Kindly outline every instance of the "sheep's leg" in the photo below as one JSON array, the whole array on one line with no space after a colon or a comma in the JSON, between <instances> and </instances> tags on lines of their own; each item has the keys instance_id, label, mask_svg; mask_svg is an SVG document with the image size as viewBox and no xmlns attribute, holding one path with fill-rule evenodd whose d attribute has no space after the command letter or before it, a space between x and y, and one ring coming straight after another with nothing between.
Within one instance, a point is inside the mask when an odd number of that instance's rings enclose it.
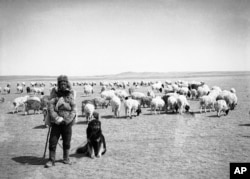
<instances>
[{"instance_id":1,"label":"sheep's leg","mask_svg":"<svg viewBox=\"0 0 250 179\"><path fill-rule=\"evenodd\" d=\"M220 117L220 113L221 111L220 109L217 113L217 116Z\"/></svg>"}]
</instances>

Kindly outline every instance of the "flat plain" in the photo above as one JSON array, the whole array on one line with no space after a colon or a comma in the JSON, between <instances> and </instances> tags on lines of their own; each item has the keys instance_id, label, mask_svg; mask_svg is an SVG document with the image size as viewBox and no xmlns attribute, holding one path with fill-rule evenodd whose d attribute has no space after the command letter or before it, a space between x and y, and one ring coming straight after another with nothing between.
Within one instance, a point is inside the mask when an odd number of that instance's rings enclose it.
<instances>
[{"instance_id":1,"label":"flat plain","mask_svg":"<svg viewBox=\"0 0 250 179\"><path fill-rule=\"evenodd\" d=\"M56 155L57 161L56 166L51 168L43 168L49 153L44 160L43 156L48 129L44 126L42 114L35 114L24 115L24 111L12 114L14 98L26 95L26 91L22 94L16 93L16 83L25 81L27 85L32 81L45 81L45 94L49 94L49 81L56 81L56 77L52 78L27 77L23 78L11 77L1 77L0 85L2 89L8 82L12 85L10 94L1 93L0 97L4 97L5 101L0 104L0 143L1 147L0 154L0 178L42 179L53 178L103 178L107 179L116 178L128 178L132 179L145 178L190 178L194 179L209 178L229 178L229 162L250 162L250 119L249 115L250 105L250 72L240 73L219 73L186 75L172 76L151 77L138 76L121 79L131 81L145 80L154 81L159 80L163 82L167 80L175 81L180 79L184 81L204 81L209 87L216 86L229 90L235 87L238 100L238 104L234 110L229 112L228 116L217 117L215 112L199 113L199 100L189 100L193 114L186 113L181 115L162 112L158 115L152 114L149 108L143 108L140 116L131 118L125 118L125 112L122 104L121 118L114 118L110 106L106 109L96 108L101 117L102 128L107 144L107 153L101 158L92 159L75 153L76 148L86 143L86 118L81 112L81 102L85 99L93 98L99 96L101 90L100 81L116 81L111 78L94 80L97 84L94 88L94 93L86 97L83 92L83 86L72 86L77 92L76 100L78 108L78 121L73 127L73 132L70 155L73 165L65 165L61 162L62 158L62 149L59 142ZM93 81L93 79L71 77L69 81ZM141 87L135 90L146 93L150 87Z\"/></svg>"}]
</instances>

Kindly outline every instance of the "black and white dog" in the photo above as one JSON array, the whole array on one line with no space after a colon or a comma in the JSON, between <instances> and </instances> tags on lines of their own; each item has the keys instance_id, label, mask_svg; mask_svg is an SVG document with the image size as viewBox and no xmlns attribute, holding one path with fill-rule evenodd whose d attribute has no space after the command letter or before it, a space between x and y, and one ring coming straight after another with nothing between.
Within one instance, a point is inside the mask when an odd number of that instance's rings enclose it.
<instances>
[{"instance_id":1,"label":"black and white dog","mask_svg":"<svg viewBox=\"0 0 250 179\"><path fill-rule=\"evenodd\" d=\"M86 131L87 133L87 144L84 146L77 149L76 153L83 153L91 157L91 158L98 157L98 158L105 154L106 150L106 144L104 135L102 134L101 123L99 120L95 119L88 123L88 126Z\"/></svg>"}]
</instances>

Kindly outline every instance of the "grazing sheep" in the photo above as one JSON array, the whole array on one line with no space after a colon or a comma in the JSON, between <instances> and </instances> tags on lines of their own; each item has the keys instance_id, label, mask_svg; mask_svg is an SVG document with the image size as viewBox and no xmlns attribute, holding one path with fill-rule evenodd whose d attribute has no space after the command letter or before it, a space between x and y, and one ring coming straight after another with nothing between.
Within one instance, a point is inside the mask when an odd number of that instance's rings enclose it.
<instances>
[{"instance_id":1,"label":"grazing sheep","mask_svg":"<svg viewBox=\"0 0 250 179\"><path fill-rule=\"evenodd\" d=\"M130 95L134 92L135 92L135 88L134 87L130 87L128 90Z\"/></svg>"},{"instance_id":2,"label":"grazing sheep","mask_svg":"<svg viewBox=\"0 0 250 179\"><path fill-rule=\"evenodd\" d=\"M186 96L182 95L178 95L180 96L177 98L177 104L179 111L180 115L181 114L184 112L184 108L188 113L190 109L190 106L187 100Z\"/></svg>"},{"instance_id":3,"label":"grazing sheep","mask_svg":"<svg viewBox=\"0 0 250 179\"><path fill-rule=\"evenodd\" d=\"M29 114L29 110L34 110L34 114L36 114L36 112L39 114L41 108L41 104L40 100L32 99L29 98L24 104L25 104L25 115Z\"/></svg>"},{"instance_id":4,"label":"grazing sheep","mask_svg":"<svg viewBox=\"0 0 250 179\"><path fill-rule=\"evenodd\" d=\"M155 93L151 90L148 90L147 95L148 97L155 98L156 97Z\"/></svg>"},{"instance_id":5,"label":"grazing sheep","mask_svg":"<svg viewBox=\"0 0 250 179\"><path fill-rule=\"evenodd\" d=\"M23 87L21 86L17 86L17 93L23 93Z\"/></svg>"},{"instance_id":6,"label":"grazing sheep","mask_svg":"<svg viewBox=\"0 0 250 179\"><path fill-rule=\"evenodd\" d=\"M160 114L160 112L164 106L165 104L164 100L159 96L156 97L152 99L150 107L151 107L151 115L153 112L153 110L156 115L157 113L157 109L159 114Z\"/></svg>"},{"instance_id":7,"label":"grazing sheep","mask_svg":"<svg viewBox=\"0 0 250 179\"><path fill-rule=\"evenodd\" d=\"M94 111L95 111L95 108L93 104L87 103L84 108L84 112L86 117L86 121L88 122L92 119Z\"/></svg>"},{"instance_id":8,"label":"grazing sheep","mask_svg":"<svg viewBox=\"0 0 250 179\"><path fill-rule=\"evenodd\" d=\"M207 86L209 85L202 85L204 86L199 86L197 90L198 95L197 96L198 98L204 96L204 95L208 95L210 91L209 87Z\"/></svg>"},{"instance_id":9,"label":"grazing sheep","mask_svg":"<svg viewBox=\"0 0 250 179\"><path fill-rule=\"evenodd\" d=\"M169 109L170 110L174 113L178 111L178 106L177 101L178 97L174 95L172 95L168 97L167 102L167 111Z\"/></svg>"},{"instance_id":10,"label":"grazing sheep","mask_svg":"<svg viewBox=\"0 0 250 179\"><path fill-rule=\"evenodd\" d=\"M136 112L138 117L141 112L141 107L138 101L137 100L126 97L125 100L124 104L125 110L125 116L127 117L129 116L131 120L132 118L133 111L134 112Z\"/></svg>"},{"instance_id":11,"label":"grazing sheep","mask_svg":"<svg viewBox=\"0 0 250 179\"><path fill-rule=\"evenodd\" d=\"M236 95L236 91L235 88L231 88L230 91L231 93L235 93Z\"/></svg>"},{"instance_id":12,"label":"grazing sheep","mask_svg":"<svg viewBox=\"0 0 250 179\"><path fill-rule=\"evenodd\" d=\"M3 91L6 93L10 94L10 88L11 87L7 86L5 87L4 87Z\"/></svg>"},{"instance_id":13,"label":"grazing sheep","mask_svg":"<svg viewBox=\"0 0 250 179\"><path fill-rule=\"evenodd\" d=\"M18 112L18 108L22 106L25 107L25 102L28 100L29 96L27 95L28 96L19 97L15 98L13 102L14 107L13 114L16 112Z\"/></svg>"},{"instance_id":14,"label":"grazing sheep","mask_svg":"<svg viewBox=\"0 0 250 179\"><path fill-rule=\"evenodd\" d=\"M144 93L140 92L133 92L131 95L132 99L141 100L141 98L146 96Z\"/></svg>"},{"instance_id":15,"label":"grazing sheep","mask_svg":"<svg viewBox=\"0 0 250 179\"><path fill-rule=\"evenodd\" d=\"M86 99L88 100L84 100L83 99L81 108L82 110L82 116L84 113L84 111L86 104L93 104L94 106L94 103L92 99Z\"/></svg>"},{"instance_id":16,"label":"grazing sheep","mask_svg":"<svg viewBox=\"0 0 250 179\"><path fill-rule=\"evenodd\" d=\"M194 89L198 90L198 87L202 86L206 83L202 82L192 81L194 82L189 83L188 86L189 90Z\"/></svg>"},{"instance_id":17,"label":"grazing sheep","mask_svg":"<svg viewBox=\"0 0 250 179\"><path fill-rule=\"evenodd\" d=\"M88 96L92 93L93 95L94 92L93 87L90 85L84 85L83 90L83 91L86 97L87 96Z\"/></svg>"},{"instance_id":18,"label":"grazing sheep","mask_svg":"<svg viewBox=\"0 0 250 179\"><path fill-rule=\"evenodd\" d=\"M187 96L189 91L188 87L181 87L180 89L179 87L178 94L182 95Z\"/></svg>"},{"instance_id":19,"label":"grazing sheep","mask_svg":"<svg viewBox=\"0 0 250 179\"><path fill-rule=\"evenodd\" d=\"M222 90L224 91L220 92L216 99L217 100L223 99L225 100L227 104L231 111L232 110L233 110L237 104L238 100L236 94L226 90Z\"/></svg>"},{"instance_id":20,"label":"grazing sheep","mask_svg":"<svg viewBox=\"0 0 250 179\"><path fill-rule=\"evenodd\" d=\"M124 90L115 90L115 95L118 96L121 100L126 99L124 98L128 96L128 95L126 91Z\"/></svg>"},{"instance_id":21,"label":"grazing sheep","mask_svg":"<svg viewBox=\"0 0 250 179\"><path fill-rule=\"evenodd\" d=\"M3 97L1 97L0 100L1 103L5 101L5 98Z\"/></svg>"},{"instance_id":22,"label":"grazing sheep","mask_svg":"<svg viewBox=\"0 0 250 179\"><path fill-rule=\"evenodd\" d=\"M198 93L196 89L191 89L190 94L190 99L197 99L198 97Z\"/></svg>"},{"instance_id":23,"label":"grazing sheep","mask_svg":"<svg viewBox=\"0 0 250 179\"><path fill-rule=\"evenodd\" d=\"M205 113L207 112L206 109L208 108L210 109L210 113L211 111L214 107L215 99L210 95L206 96L202 96L200 99L200 112L201 114L204 108Z\"/></svg>"},{"instance_id":24,"label":"grazing sheep","mask_svg":"<svg viewBox=\"0 0 250 179\"><path fill-rule=\"evenodd\" d=\"M142 97L140 101L141 106L145 107L147 107L145 106L150 107L151 101L152 101L152 97L146 96L144 97Z\"/></svg>"},{"instance_id":25,"label":"grazing sheep","mask_svg":"<svg viewBox=\"0 0 250 179\"><path fill-rule=\"evenodd\" d=\"M92 100L94 105L96 109L99 107L103 108L107 108L108 107L110 102L105 99L100 97L97 97Z\"/></svg>"},{"instance_id":26,"label":"grazing sheep","mask_svg":"<svg viewBox=\"0 0 250 179\"><path fill-rule=\"evenodd\" d=\"M109 90L101 92L101 97L107 100L111 100L115 95L115 91L113 90Z\"/></svg>"},{"instance_id":27,"label":"grazing sheep","mask_svg":"<svg viewBox=\"0 0 250 179\"><path fill-rule=\"evenodd\" d=\"M217 116L220 117L220 113L223 112L225 112L225 115L228 115L229 111L229 108L225 100L221 99L223 100L219 100L215 102L214 106L216 113L217 111Z\"/></svg>"},{"instance_id":28,"label":"grazing sheep","mask_svg":"<svg viewBox=\"0 0 250 179\"><path fill-rule=\"evenodd\" d=\"M111 99L110 104L111 102L112 112L114 112L115 117L119 117L120 116L121 102L120 98L117 96L115 96Z\"/></svg>"},{"instance_id":29,"label":"grazing sheep","mask_svg":"<svg viewBox=\"0 0 250 179\"><path fill-rule=\"evenodd\" d=\"M151 88L152 86L152 90L156 90L160 92L162 92L163 88L164 88L164 84L163 84L159 81L156 83L152 84Z\"/></svg>"}]
</instances>

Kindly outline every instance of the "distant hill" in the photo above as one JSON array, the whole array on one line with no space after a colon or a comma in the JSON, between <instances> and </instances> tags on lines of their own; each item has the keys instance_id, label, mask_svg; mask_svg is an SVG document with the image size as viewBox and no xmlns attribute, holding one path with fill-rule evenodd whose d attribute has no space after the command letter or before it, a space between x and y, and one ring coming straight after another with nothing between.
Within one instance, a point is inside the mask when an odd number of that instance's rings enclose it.
<instances>
[{"instance_id":1,"label":"distant hill","mask_svg":"<svg viewBox=\"0 0 250 179\"><path fill-rule=\"evenodd\" d=\"M75 80L105 80L126 79L154 79L158 78L161 79L166 78L164 79L171 78L184 78L197 77L228 76L250 76L250 71L224 71L204 72L135 72L127 71L129 72L124 72L116 74L105 75L87 76L69 76L70 79ZM58 76L31 76L27 75L23 76L19 75L14 75L16 76L0 76L0 81L13 81L11 80L20 81L56 81L57 77Z\"/></svg>"}]
</instances>

